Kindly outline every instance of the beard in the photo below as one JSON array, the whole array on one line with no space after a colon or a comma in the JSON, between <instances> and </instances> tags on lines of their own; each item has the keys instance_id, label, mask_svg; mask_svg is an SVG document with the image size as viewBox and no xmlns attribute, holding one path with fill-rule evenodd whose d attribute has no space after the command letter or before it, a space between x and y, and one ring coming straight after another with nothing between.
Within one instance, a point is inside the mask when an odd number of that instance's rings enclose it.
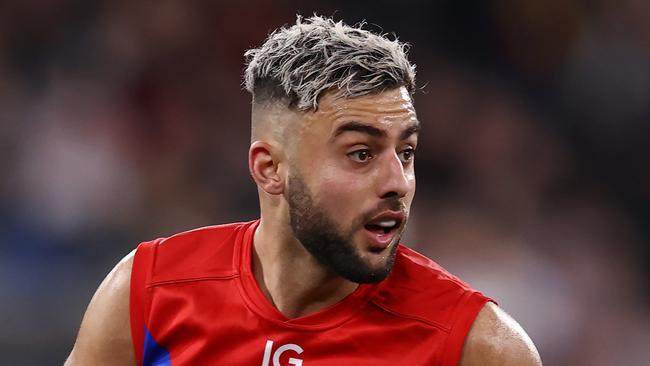
<instances>
[{"instance_id":1,"label":"beard","mask_svg":"<svg viewBox=\"0 0 650 366\"><path fill-rule=\"evenodd\" d=\"M375 215L387 209L396 210L401 210L403 206L397 197L388 198L376 209L364 215L353 221L348 230L341 230L329 214L321 207L315 204L314 200L302 178L293 174L289 179L288 190L288 196L290 224L294 235L309 253L313 255L319 263L347 280L357 283L378 283L385 279L390 273L394 264L397 246L395 243L400 240L401 231L396 233L396 240L392 245L383 266L373 267L361 257L353 242L354 233L363 227Z\"/></svg>"}]
</instances>

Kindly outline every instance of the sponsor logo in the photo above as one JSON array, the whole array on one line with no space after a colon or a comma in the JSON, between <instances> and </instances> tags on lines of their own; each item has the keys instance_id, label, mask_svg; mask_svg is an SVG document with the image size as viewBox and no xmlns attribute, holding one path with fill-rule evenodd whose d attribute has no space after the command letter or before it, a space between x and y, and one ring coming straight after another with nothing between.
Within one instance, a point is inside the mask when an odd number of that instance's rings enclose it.
<instances>
[{"instance_id":1,"label":"sponsor logo","mask_svg":"<svg viewBox=\"0 0 650 366\"><path fill-rule=\"evenodd\" d=\"M282 366L280 363L280 358L282 354L288 351L292 351L299 355L303 352L303 349L299 346L295 344L286 344L279 346L274 352L273 349L274 342L271 340L267 340L264 353L264 357L262 362L262 366L271 366L271 360L272 362L272 366ZM289 365L299 366L303 366L303 360L298 358L290 357L287 361Z\"/></svg>"}]
</instances>

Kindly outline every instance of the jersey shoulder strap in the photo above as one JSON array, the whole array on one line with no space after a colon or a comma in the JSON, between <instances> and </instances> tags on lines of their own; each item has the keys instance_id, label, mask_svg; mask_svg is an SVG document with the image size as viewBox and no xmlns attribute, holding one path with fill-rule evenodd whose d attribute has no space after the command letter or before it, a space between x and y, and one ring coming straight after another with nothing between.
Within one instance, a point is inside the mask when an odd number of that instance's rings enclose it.
<instances>
[{"instance_id":1,"label":"jersey shoulder strap","mask_svg":"<svg viewBox=\"0 0 650 366\"><path fill-rule=\"evenodd\" d=\"M131 273L129 309L130 309L130 324L132 340L135 354L138 365L142 364L146 324L145 320L148 316L149 291L147 284L151 282L152 267L155 262L156 248L162 239L141 243L137 248L135 254Z\"/></svg>"},{"instance_id":2,"label":"jersey shoulder strap","mask_svg":"<svg viewBox=\"0 0 650 366\"><path fill-rule=\"evenodd\" d=\"M450 273L432 260L409 248L400 245L395 260L395 264L390 275L380 286L373 300L374 303L393 315L421 322L446 334L444 342L443 365L457 365L459 360L466 336L479 312L488 301L493 301L466 283Z\"/></svg>"}]
</instances>

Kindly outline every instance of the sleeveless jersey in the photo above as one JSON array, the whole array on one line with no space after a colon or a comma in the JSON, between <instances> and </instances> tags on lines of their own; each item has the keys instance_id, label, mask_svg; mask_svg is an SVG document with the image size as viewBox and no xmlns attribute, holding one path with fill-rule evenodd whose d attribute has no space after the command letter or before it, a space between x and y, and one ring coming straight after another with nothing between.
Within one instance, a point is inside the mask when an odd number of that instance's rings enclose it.
<instances>
[{"instance_id":1,"label":"sleeveless jersey","mask_svg":"<svg viewBox=\"0 0 650 366\"><path fill-rule=\"evenodd\" d=\"M391 274L379 284L362 284L351 294L336 304L313 314L296 318L287 318L269 302L259 288L251 270L252 237L260 220L250 222L207 227L140 244L135 255L131 279L130 302L131 332L138 364L144 366L189 365L320 366L457 365L465 338L477 314L489 299L446 271L431 260L404 246L399 245Z\"/></svg>"}]
</instances>

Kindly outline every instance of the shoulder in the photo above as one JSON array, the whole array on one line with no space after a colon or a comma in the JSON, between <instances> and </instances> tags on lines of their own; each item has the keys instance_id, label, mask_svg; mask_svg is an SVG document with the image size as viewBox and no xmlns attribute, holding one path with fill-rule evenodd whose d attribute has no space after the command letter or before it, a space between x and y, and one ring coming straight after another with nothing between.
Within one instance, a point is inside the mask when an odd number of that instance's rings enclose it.
<instances>
[{"instance_id":1,"label":"shoulder","mask_svg":"<svg viewBox=\"0 0 650 366\"><path fill-rule=\"evenodd\" d=\"M154 247L158 254L164 254L173 255L180 251L191 248L192 252L184 252L185 255L190 255L198 250L197 257L205 254L202 250L206 252L213 252L219 246L233 241L239 236L243 235L248 228L256 224L257 220L249 222L224 224L202 227L182 232L166 237L143 243L141 246L149 246Z\"/></svg>"},{"instance_id":2,"label":"shoulder","mask_svg":"<svg viewBox=\"0 0 650 366\"><path fill-rule=\"evenodd\" d=\"M135 364L135 359L132 346L129 319L129 297L131 272L135 250L123 258L106 277L96 291L84 315L80 329L73 349L66 363L67 366L93 364Z\"/></svg>"},{"instance_id":3,"label":"shoulder","mask_svg":"<svg viewBox=\"0 0 650 366\"><path fill-rule=\"evenodd\" d=\"M246 229L255 224L257 220L249 222L232 223L216 225L201 227L177 233L168 237L156 239L150 243L155 243L166 250L172 250L176 247L185 245L196 246L204 242L214 243L212 244L223 242L238 235L243 233Z\"/></svg>"},{"instance_id":4,"label":"shoulder","mask_svg":"<svg viewBox=\"0 0 650 366\"><path fill-rule=\"evenodd\" d=\"M444 292L451 288L456 289L462 292L466 290L471 290L471 286L466 283L429 258L408 247L400 245L397 251L394 268L387 280L390 285L399 287L403 284L412 287L415 285L423 290L430 291L434 290L439 287L432 288L430 285L432 281L438 286L444 287Z\"/></svg>"},{"instance_id":5,"label":"shoulder","mask_svg":"<svg viewBox=\"0 0 650 366\"><path fill-rule=\"evenodd\" d=\"M399 246L394 266L390 275L379 287L374 302L379 306L396 315L401 315L428 323L449 333L463 332L461 328L466 332L478 312L489 299L427 257L407 247Z\"/></svg>"},{"instance_id":6,"label":"shoulder","mask_svg":"<svg viewBox=\"0 0 650 366\"><path fill-rule=\"evenodd\" d=\"M139 276L144 270L147 283L157 283L202 277L230 275L237 270L234 267L233 260L236 250L236 243L242 242L245 234L257 221L243 223L235 223L203 227L179 233L171 236L140 244L135 258L134 270Z\"/></svg>"},{"instance_id":7,"label":"shoulder","mask_svg":"<svg viewBox=\"0 0 650 366\"><path fill-rule=\"evenodd\" d=\"M460 366L472 366L476 365L487 366L495 365L506 366L542 366L541 360L535 345L520 325L504 311L492 303L487 303L480 311L468 334L463 348Z\"/></svg>"}]
</instances>

